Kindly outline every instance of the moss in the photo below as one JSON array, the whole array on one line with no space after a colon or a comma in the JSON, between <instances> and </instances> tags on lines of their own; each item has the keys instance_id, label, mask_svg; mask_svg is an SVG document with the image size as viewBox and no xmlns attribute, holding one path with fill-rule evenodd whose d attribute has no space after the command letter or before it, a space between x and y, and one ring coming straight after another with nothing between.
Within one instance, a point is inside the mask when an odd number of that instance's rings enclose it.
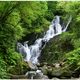
<instances>
[{"instance_id":1,"label":"moss","mask_svg":"<svg viewBox=\"0 0 80 80\"><path fill-rule=\"evenodd\" d=\"M53 63L58 62L61 60L61 62L64 58L65 53L69 52L73 50L74 50L74 46L72 42L72 41L74 38L74 34L68 33L70 32L66 32L60 35L55 37L48 42L45 47L42 51L42 53L40 59L41 62ZM46 57L45 58L45 56L46 56Z\"/></svg>"},{"instance_id":2,"label":"moss","mask_svg":"<svg viewBox=\"0 0 80 80\"><path fill-rule=\"evenodd\" d=\"M8 73L10 74L17 75L22 75L26 73L26 72L30 70L30 69L27 63L23 61L18 62L20 63L16 63L18 64L14 66L10 66L8 69Z\"/></svg>"}]
</instances>

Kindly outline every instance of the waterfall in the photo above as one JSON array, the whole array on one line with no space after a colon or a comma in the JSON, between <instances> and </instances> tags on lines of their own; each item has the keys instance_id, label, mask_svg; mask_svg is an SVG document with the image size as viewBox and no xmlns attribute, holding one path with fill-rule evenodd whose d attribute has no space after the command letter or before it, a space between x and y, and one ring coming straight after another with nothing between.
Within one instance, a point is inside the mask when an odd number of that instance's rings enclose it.
<instances>
[{"instance_id":1,"label":"waterfall","mask_svg":"<svg viewBox=\"0 0 80 80\"><path fill-rule=\"evenodd\" d=\"M65 28L62 30L62 26L60 25L60 16L56 16L55 19L53 19L53 21L52 21L51 25L49 26L49 28L45 34L43 38L40 38L35 41L35 43L33 45L28 46L28 42L24 42L24 45L21 44L21 43L18 43L18 50L21 54L25 54L26 56L24 59L26 61L29 62L30 61L32 64L37 64L38 63L38 58L40 55L43 46L42 45L43 45L43 41L44 43L48 42L50 39L53 38L54 36L56 36L62 33L61 33L66 31L69 24L71 22L71 16ZM45 45L45 44L44 45Z\"/></svg>"}]
</instances>

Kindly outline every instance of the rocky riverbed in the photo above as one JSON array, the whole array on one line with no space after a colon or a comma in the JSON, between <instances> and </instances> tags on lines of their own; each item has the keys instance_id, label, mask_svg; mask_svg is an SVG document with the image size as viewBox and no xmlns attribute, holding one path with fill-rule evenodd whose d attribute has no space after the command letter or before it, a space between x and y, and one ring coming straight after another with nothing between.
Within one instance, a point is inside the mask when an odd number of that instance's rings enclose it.
<instances>
[{"instance_id":1,"label":"rocky riverbed","mask_svg":"<svg viewBox=\"0 0 80 80\"><path fill-rule=\"evenodd\" d=\"M75 70L75 72L70 70L69 68L69 64L68 67L65 62L50 64L49 64L45 62L37 65L37 69L32 69L28 66L25 70L28 72L23 72L23 74L12 74L14 75L10 74L12 80L13 79L57 79L55 80L60 79L72 79L79 78L78 70ZM30 63L24 63L28 65Z\"/></svg>"}]
</instances>

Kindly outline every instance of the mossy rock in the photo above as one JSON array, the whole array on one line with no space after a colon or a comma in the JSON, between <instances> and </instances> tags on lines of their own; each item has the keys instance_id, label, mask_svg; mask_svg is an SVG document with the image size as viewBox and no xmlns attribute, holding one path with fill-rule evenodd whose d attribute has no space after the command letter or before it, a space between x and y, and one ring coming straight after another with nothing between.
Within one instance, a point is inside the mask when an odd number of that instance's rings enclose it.
<instances>
[{"instance_id":1,"label":"mossy rock","mask_svg":"<svg viewBox=\"0 0 80 80\"><path fill-rule=\"evenodd\" d=\"M11 74L16 75L20 75L25 74L29 69L30 71L30 69L27 63L23 61L20 62L16 65L15 66L11 66L8 68L8 72Z\"/></svg>"},{"instance_id":2,"label":"mossy rock","mask_svg":"<svg viewBox=\"0 0 80 80\"><path fill-rule=\"evenodd\" d=\"M46 65L45 64L42 68L41 66L41 69L44 75L47 75L48 69Z\"/></svg>"},{"instance_id":3,"label":"mossy rock","mask_svg":"<svg viewBox=\"0 0 80 80\"><path fill-rule=\"evenodd\" d=\"M55 77L63 79L61 78L71 78L72 74L72 72L66 68L52 68L52 70L48 70L48 76L51 78Z\"/></svg>"},{"instance_id":4,"label":"mossy rock","mask_svg":"<svg viewBox=\"0 0 80 80\"><path fill-rule=\"evenodd\" d=\"M68 33L70 32L66 32L62 34L55 37L48 42L45 47L42 51L42 53L40 57L39 58L40 62L43 63L41 62L46 62L50 64L57 62L63 61L64 60L64 56L66 52L67 53L75 49L74 48L72 41L73 37L74 34Z\"/></svg>"}]
</instances>

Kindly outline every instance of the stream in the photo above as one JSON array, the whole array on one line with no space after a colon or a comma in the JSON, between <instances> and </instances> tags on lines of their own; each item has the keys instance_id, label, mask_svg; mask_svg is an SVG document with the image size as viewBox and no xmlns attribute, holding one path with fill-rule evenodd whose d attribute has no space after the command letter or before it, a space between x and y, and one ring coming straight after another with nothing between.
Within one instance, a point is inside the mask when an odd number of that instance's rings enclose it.
<instances>
[{"instance_id":1,"label":"stream","mask_svg":"<svg viewBox=\"0 0 80 80\"><path fill-rule=\"evenodd\" d=\"M65 25L65 29L62 25L61 27L60 20L60 16L55 16L55 19L52 20L51 25L50 25L48 30L46 32L42 38L39 38L34 42L35 43L29 46L28 45L28 41L24 42L24 44L18 43L17 44L17 49L19 52L20 53L23 55L25 55L24 60L26 62L27 62L32 70L32 71L27 72L25 75L30 76L27 78L32 79L39 79L37 78L42 79L47 79L49 78L45 75L43 73L41 70L39 70L37 66L39 63L38 59L40 55L42 50L46 45L47 41L48 43L50 39L53 38L58 35L61 34L66 31L71 21L71 16L69 19L66 26Z\"/></svg>"}]
</instances>

